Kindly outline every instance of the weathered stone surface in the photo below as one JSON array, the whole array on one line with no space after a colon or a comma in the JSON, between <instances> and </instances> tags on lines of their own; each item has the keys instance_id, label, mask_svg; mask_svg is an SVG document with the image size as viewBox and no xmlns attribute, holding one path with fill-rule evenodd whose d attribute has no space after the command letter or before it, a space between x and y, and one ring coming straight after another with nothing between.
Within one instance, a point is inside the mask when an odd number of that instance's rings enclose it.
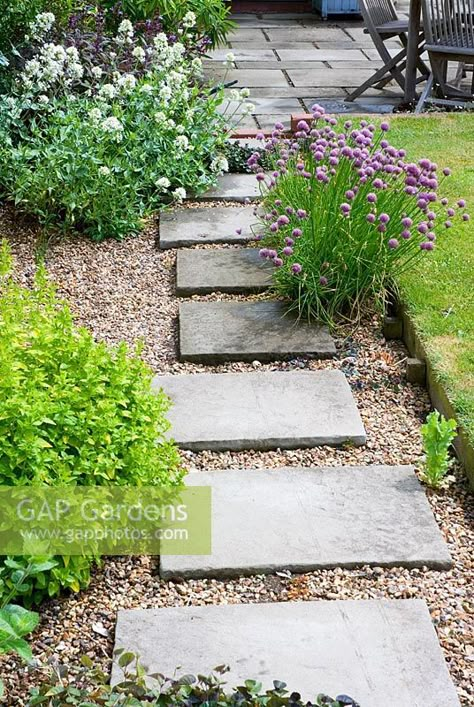
<instances>
[{"instance_id":1,"label":"weathered stone surface","mask_svg":"<svg viewBox=\"0 0 474 707\"><path fill-rule=\"evenodd\" d=\"M248 200L255 200L260 198L260 192L259 185L254 174L225 174L219 178L217 187L210 190L198 198L199 201L210 201L221 200L241 202Z\"/></svg>"},{"instance_id":2,"label":"weathered stone surface","mask_svg":"<svg viewBox=\"0 0 474 707\"><path fill-rule=\"evenodd\" d=\"M224 676L230 688L241 685L246 678L263 682L263 689L269 689L275 679L286 681L289 691L300 691L304 700L314 700L317 693L322 692L334 696L343 693L348 694L365 707L461 707L449 675L426 604L422 599L408 600L364 600L287 602L119 611L116 633L116 647L140 654L147 670L171 676L190 674L210 674L217 665L230 665L230 672ZM121 673L116 666L112 678L113 683L120 681Z\"/></svg>"},{"instance_id":3,"label":"weathered stone surface","mask_svg":"<svg viewBox=\"0 0 474 707\"><path fill-rule=\"evenodd\" d=\"M252 227L257 223L252 207L236 208L217 207L213 208L202 207L179 209L168 212L163 212L160 217L160 249L166 249L208 243L245 243L253 239Z\"/></svg>"},{"instance_id":4,"label":"weathered stone surface","mask_svg":"<svg viewBox=\"0 0 474 707\"><path fill-rule=\"evenodd\" d=\"M227 48L214 50L210 55L213 60L216 61L222 62L226 61L227 55L231 52L234 56L236 61L247 61L274 62L278 60L274 52L270 49L261 49L256 45L253 50L249 50L231 49Z\"/></svg>"},{"instance_id":5,"label":"weathered stone surface","mask_svg":"<svg viewBox=\"0 0 474 707\"><path fill-rule=\"evenodd\" d=\"M370 68L366 70L362 69L353 70L347 69L335 69L316 70L309 75L306 69L299 69L289 70L288 74L295 87L303 86L326 87L348 87L357 86L372 76L374 72Z\"/></svg>"},{"instance_id":6,"label":"weathered stone surface","mask_svg":"<svg viewBox=\"0 0 474 707\"><path fill-rule=\"evenodd\" d=\"M269 301L256 302L213 301L209 302L185 302L180 304L179 317L179 336L180 360L199 363L216 364L228 361L270 361L281 358L294 357L302 355L312 355L318 358L328 358L336 353L335 344L326 327L298 320L288 313L281 302Z\"/></svg>"},{"instance_id":7,"label":"weathered stone surface","mask_svg":"<svg viewBox=\"0 0 474 707\"><path fill-rule=\"evenodd\" d=\"M368 60L364 55L361 50L353 49L329 50L312 48L300 50L296 44L294 49L280 49L276 50L282 62L295 61L304 62L304 65L300 64L300 68L305 67L307 61L325 61L329 62L334 61L359 61L364 60L368 64Z\"/></svg>"},{"instance_id":8,"label":"weathered stone surface","mask_svg":"<svg viewBox=\"0 0 474 707\"><path fill-rule=\"evenodd\" d=\"M320 26L316 27L294 28L269 28L267 32L268 37L271 42L292 42L294 45L300 42L324 42L328 41L333 42L346 42L351 40L342 29Z\"/></svg>"},{"instance_id":9,"label":"weathered stone surface","mask_svg":"<svg viewBox=\"0 0 474 707\"><path fill-rule=\"evenodd\" d=\"M190 473L185 481L191 486L210 486L212 490L212 556L161 556L161 575L166 578L215 577L270 573L286 569L296 573L337 566L351 568L360 565L450 568L451 559L424 492L411 467L370 466L333 468L287 468L272 470L234 470Z\"/></svg>"},{"instance_id":10,"label":"weathered stone surface","mask_svg":"<svg viewBox=\"0 0 474 707\"><path fill-rule=\"evenodd\" d=\"M237 294L259 293L265 290L269 287L274 269L273 265L260 257L258 249L245 248L233 249L200 250L196 249L178 251L177 262L177 271L176 292L178 296L205 295L216 291Z\"/></svg>"},{"instance_id":11,"label":"weathered stone surface","mask_svg":"<svg viewBox=\"0 0 474 707\"><path fill-rule=\"evenodd\" d=\"M155 388L163 388L174 403L168 415L171 425L170 435L183 449L200 450L242 450L247 449L264 450L280 448L289 449L329 445L336 446L348 443L363 445L366 440L365 431L344 373L334 370L308 371L209 374L173 375L155 376L154 383Z\"/></svg>"},{"instance_id":12,"label":"weathered stone surface","mask_svg":"<svg viewBox=\"0 0 474 707\"><path fill-rule=\"evenodd\" d=\"M245 87L254 88L269 86L277 87L282 86L288 86L288 82L283 72L278 69L278 63L272 64L264 64L264 68L248 70L246 69L239 69L229 70L223 67L210 68L206 70L206 76L216 77L220 75L225 77L226 82L235 81L239 82L237 88L241 88Z\"/></svg>"},{"instance_id":13,"label":"weathered stone surface","mask_svg":"<svg viewBox=\"0 0 474 707\"><path fill-rule=\"evenodd\" d=\"M381 97L377 99L371 99L364 96L357 100L352 102L348 102L344 101L344 96L339 98L330 99L317 97L304 99L304 102L308 110L316 103L324 107L328 113L341 114L349 113L370 114L392 113L397 101L390 103L387 98Z\"/></svg>"}]
</instances>

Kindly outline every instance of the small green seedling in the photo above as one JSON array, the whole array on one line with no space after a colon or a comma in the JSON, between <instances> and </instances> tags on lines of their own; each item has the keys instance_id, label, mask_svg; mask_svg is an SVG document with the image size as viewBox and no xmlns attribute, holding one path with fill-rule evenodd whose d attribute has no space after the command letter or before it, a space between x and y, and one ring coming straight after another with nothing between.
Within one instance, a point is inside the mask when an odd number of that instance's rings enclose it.
<instances>
[{"instance_id":1,"label":"small green seedling","mask_svg":"<svg viewBox=\"0 0 474 707\"><path fill-rule=\"evenodd\" d=\"M428 416L425 423L421 428L422 438L423 436L424 457L422 465L422 480L428 485L434 488L438 488L446 475L452 462L449 458L449 448L456 434L457 424L454 419L447 419L437 411L433 411Z\"/></svg>"}]
</instances>

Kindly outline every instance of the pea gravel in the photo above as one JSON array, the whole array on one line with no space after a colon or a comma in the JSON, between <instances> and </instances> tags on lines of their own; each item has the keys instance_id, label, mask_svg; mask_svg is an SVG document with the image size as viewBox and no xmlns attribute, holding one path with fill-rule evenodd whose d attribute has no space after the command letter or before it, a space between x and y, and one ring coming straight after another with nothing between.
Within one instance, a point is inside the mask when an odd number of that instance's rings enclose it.
<instances>
[{"instance_id":1,"label":"pea gravel","mask_svg":"<svg viewBox=\"0 0 474 707\"><path fill-rule=\"evenodd\" d=\"M430 406L425 390L408 383L403 373L407 352L400 342L384 341L377 316L368 315L359 329L341 331L336 360L319 362L304 358L272 364L234 363L213 367L179 363L176 358L176 321L178 301L174 295L175 252L157 250L158 226L154 222L139 236L123 242L109 241L97 244L78 236L51 241L46 251L46 267L58 286L58 293L68 300L80 323L89 327L97 338L110 342L144 340L143 356L156 372L182 374L197 371L227 371L337 368L344 371L350 383L368 433L368 444L363 448L291 450L234 453L182 452L186 465L192 470L317 465L414 464L421 454L420 425ZM159 579L155 558L110 558L96 571L88 591L47 602L41 608L41 623L32 640L36 668L27 668L13 656L0 657L0 673L8 691L4 704L23 705L29 688L51 661L74 666L85 653L108 670L110 666L117 609L329 599L425 598L463 707L474 704L474 679L473 506L463 473L455 464L447 489L426 492L455 564L449 572L364 567L354 570L325 570L297 576L283 572L273 576L257 576L232 580L193 580L175 583ZM31 284L40 235L34 224L15 220L13 212L6 208L0 212L0 233L9 238L16 258L18 278L25 284ZM214 295L200 299L244 299L237 297Z\"/></svg>"}]
</instances>

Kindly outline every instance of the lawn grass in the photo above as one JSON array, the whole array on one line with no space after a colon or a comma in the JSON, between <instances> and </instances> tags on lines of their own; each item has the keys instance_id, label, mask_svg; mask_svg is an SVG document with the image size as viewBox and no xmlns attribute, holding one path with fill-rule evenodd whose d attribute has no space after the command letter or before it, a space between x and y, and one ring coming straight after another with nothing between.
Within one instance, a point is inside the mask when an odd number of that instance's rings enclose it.
<instances>
[{"instance_id":1,"label":"lawn grass","mask_svg":"<svg viewBox=\"0 0 474 707\"><path fill-rule=\"evenodd\" d=\"M426 156L440 165L452 168L452 176L444 182L443 191L451 201L461 197L466 199L472 220L464 224L457 218L452 229L438 229L437 249L411 272L403 277L400 283L403 298L436 372L444 387L470 440L474 445L474 113L440 115L425 117L394 117L391 121L390 139L395 146L405 148L412 161Z\"/></svg>"}]
</instances>

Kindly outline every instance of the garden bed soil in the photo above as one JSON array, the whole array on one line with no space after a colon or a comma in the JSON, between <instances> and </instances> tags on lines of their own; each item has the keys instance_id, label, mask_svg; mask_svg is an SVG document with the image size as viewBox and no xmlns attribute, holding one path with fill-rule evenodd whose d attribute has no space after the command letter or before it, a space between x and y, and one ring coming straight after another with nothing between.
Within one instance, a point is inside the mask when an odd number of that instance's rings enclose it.
<instances>
[{"instance_id":1,"label":"garden bed soil","mask_svg":"<svg viewBox=\"0 0 474 707\"><path fill-rule=\"evenodd\" d=\"M336 369L346 373L369 436L367 446L262 452L182 452L183 461L192 470L388 464L412 464L421 454L420 426L430 406L427 391L406 381L404 371L407 352L400 341L386 341L381 334L381 323L376 315L368 315L358 329L339 332L337 358L319 362L304 357L276 363L229 363L214 367L179 362L176 355L178 299L174 296L176 251L159 251L156 246L158 231L154 222L142 234L123 243L109 241L98 244L81 237L69 237L50 242L46 255L47 269L57 283L59 294L70 302L79 322L92 330L96 338L114 344L124 339L132 344L139 338L144 340L143 356L156 373L229 372L261 370ZM453 558L453 569L446 571L370 568L323 570L295 576L285 573L228 580L190 580L176 583L159 579L155 558L109 558L95 573L88 591L47 602L41 608L41 624L31 640L37 667L52 660L76 666L84 653L109 670L117 609L333 599L425 598L463 707L474 704L474 645L472 637L473 603L471 589L473 573L474 541L472 531L473 509L465 477L458 466L454 466L448 489L426 493ZM0 212L0 232L10 240L17 262L19 279L30 286L34 272L34 251L39 237L34 225L15 220L10 209ZM0 674L9 693L7 704L24 705L28 688L38 680L38 674L24 667L15 655L0 658ZM243 299L215 294L198 300ZM266 295L252 295L252 299L265 299Z\"/></svg>"}]
</instances>

